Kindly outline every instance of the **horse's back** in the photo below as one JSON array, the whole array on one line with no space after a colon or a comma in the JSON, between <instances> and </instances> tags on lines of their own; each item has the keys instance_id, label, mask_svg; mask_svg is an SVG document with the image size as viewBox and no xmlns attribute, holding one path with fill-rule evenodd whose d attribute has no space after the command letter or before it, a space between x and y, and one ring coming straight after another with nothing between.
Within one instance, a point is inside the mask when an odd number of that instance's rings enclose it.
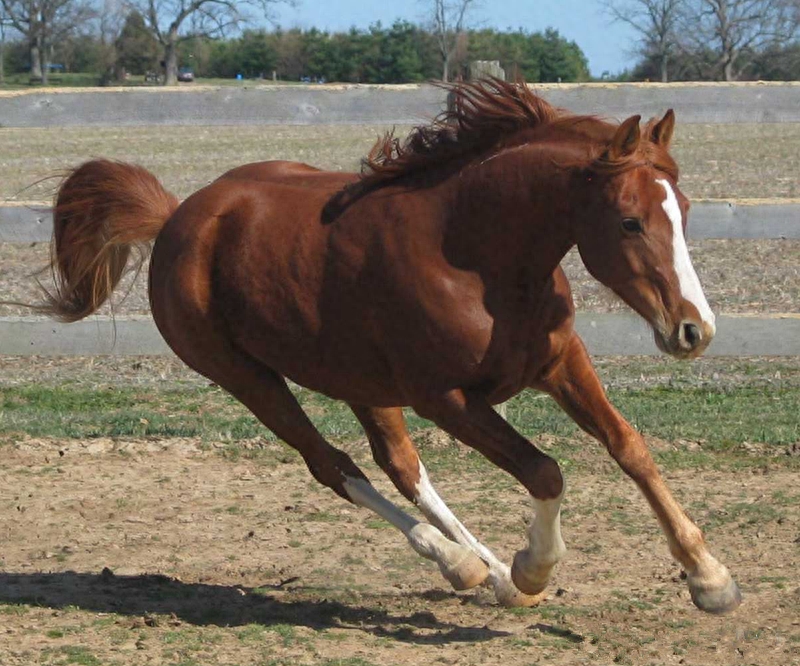
<instances>
[{"instance_id":1,"label":"horse's back","mask_svg":"<svg viewBox=\"0 0 800 666\"><path fill-rule=\"evenodd\" d=\"M266 183L278 183L295 187L320 188L326 190L332 189L336 190L359 179L356 173L326 171L304 163L277 160L271 161L251 163L237 167L223 174L218 180L227 181L233 181L237 180Z\"/></svg>"}]
</instances>

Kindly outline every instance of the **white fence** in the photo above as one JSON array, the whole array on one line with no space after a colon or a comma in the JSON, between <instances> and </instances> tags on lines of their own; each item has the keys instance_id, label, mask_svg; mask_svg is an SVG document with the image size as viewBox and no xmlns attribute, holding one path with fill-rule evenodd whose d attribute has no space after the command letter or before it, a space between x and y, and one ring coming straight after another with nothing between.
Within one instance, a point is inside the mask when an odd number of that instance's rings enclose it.
<instances>
[{"instance_id":1,"label":"white fence","mask_svg":"<svg viewBox=\"0 0 800 666\"><path fill-rule=\"evenodd\" d=\"M442 109L447 92L432 85L245 85L224 87L188 86L176 89L154 88L129 88L40 90L0 92L0 121L4 127L202 125L354 124L361 123L411 124L427 121ZM577 113L602 114L607 117L620 119L635 114L650 117L662 114L669 108L675 108L679 123L800 122L800 83L757 83L585 84L532 84L533 88L554 104Z\"/></svg>"}]
</instances>

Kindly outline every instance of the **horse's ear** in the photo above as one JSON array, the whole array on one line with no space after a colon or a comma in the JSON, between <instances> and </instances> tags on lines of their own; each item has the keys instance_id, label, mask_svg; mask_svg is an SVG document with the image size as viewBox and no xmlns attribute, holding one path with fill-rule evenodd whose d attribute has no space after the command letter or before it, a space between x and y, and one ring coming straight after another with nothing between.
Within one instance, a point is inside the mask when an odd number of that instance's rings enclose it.
<instances>
[{"instance_id":1,"label":"horse's ear","mask_svg":"<svg viewBox=\"0 0 800 666\"><path fill-rule=\"evenodd\" d=\"M641 119L641 115L635 115L624 121L617 129L608 150L608 157L612 160L623 158L633 153L637 148L641 139L639 124Z\"/></svg>"},{"instance_id":2,"label":"horse's ear","mask_svg":"<svg viewBox=\"0 0 800 666\"><path fill-rule=\"evenodd\" d=\"M654 143L662 147L666 150L668 149L672 138L675 122L675 115L673 110L669 109L661 120L652 127L650 135L650 140Z\"/></svg>"}]
</instances>

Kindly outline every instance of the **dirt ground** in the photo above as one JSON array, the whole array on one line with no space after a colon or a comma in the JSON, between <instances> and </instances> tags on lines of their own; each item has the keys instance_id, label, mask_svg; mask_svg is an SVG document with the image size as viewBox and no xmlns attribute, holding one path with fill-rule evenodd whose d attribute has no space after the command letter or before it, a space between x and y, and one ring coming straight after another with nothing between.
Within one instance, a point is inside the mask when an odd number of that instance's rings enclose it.
<instances>
[{"instance_id":1,"label":"dirt ground","mask_svg":"<svg viewBox=\"0 0 800 666\"><path fill-rule=\"evenodd\" d=\"M15 666L34 664L317 664L361 666L403 664L754 664L776 666L800 665L800 492L783 454L753 468L725 464L715 470L685 469L666 473L677 495L706 531L711 547L737 577L746 601L733 616L708 616L693 608L679 567L670 560L663 537L638 492L595 447L580 438L574 441L577 462L567 470L568 492L562 525L570 553L557 569L548 600L536 609L508 610L498 607L487 589L452 593L431 563L417 557L398 533L364 510L350 506L316 484L293 453L261 439L248 444L255 456L229 460L211 446L190 440L87 441L21 440L4 442L0 470L0 665ZM431 476L456 513L506 562L522 544L529 507L525 493L507 478L432 435ZM385 493L398 497L366 458L365 442L345 446Z\"/></svg>"}]
</instances>

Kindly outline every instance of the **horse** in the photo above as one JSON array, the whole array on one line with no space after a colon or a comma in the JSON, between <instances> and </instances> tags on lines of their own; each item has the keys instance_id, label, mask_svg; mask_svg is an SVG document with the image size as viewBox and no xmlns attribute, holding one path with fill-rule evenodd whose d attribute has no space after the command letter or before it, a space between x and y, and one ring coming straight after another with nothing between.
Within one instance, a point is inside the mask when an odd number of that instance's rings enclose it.
<instances>
[{"instance_id":1,"label":"horse","mask_svg":"<svg viewBox=\"0 0 800 666\"><path fill-rule=\"evenodd\" d=\"M610 403L574 326L574 304L560 260L575 245L589 272L649 323L659 349L680 359L700 356L715 335L715 322L684 242L689 203L678 187L679 169L669 152L675 121L673 110L644 124L638 114L618 123L553 107L524 84L491 79L452 86L452 107L402 140L387 132L364 160L361 173L333 173L292 162L264 162L237 167L180 202L140 166L102 159L88 161L70 172L56 193L51 264L54 283L38 307L41 312L68 323L92 314L106 301L126 269L140 269L150 248L149 295L153 318L165 341L186 364L233 395L279 438L299 451L313 477L345 500L375 512L400 531L419 555L436 563L445 579L458 591L489 584L502 606L527 606L541 602L554 567L566 552L559 519L565 483L558 463L517 432L492 407L528 388L548 393L581 428L602 443L624 472L637 484L658 519L672 555L684 569L693 604L710 613L727 613L738 607L742 595L727 568L712 556L701 532L670 493L641 436ZM406 428L402 408L409 407L513 476L531 494L533 510L525 547L516 553L510 566L499 559L462 524L437 494ZM426 521L417 520L379 493L350 457L321 437L290 391L286 380L347 403L365 430L374 459L404 497L418 507Z\"/></svg>"}]
</instances>

